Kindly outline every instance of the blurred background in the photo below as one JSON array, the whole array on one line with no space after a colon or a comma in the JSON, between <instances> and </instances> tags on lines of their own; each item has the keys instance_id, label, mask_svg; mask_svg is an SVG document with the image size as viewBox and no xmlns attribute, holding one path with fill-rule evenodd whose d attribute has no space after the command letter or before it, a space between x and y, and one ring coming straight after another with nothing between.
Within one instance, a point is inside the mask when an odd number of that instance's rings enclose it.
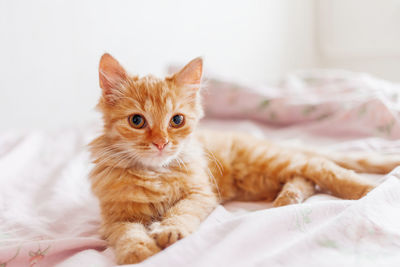
<instances>
[{"instance_id":1,"label":"blurred background","mask_svg":"<svg viewBox=\"0 0 400 267\"><path fill-rule=\"evenodd\" d=\"M87 123L99 116L94 110L100 94L97 70L99 58L105 52L111 53L133 74L149 74L164 75L169 64L184 64L194 57L201 56L205 57L206 71L215 77L245 84L277 84L287 74L295 70L322 68L345 69L360 72L366 72L383 79L400 82L400 0L255 0L243 1L221 0L217 1L171 0L126 1L74 0L67 1L51 0L0 0L0 130L12 128L32 129L39 128L55 128Z\"/></svg>"}]
</instances>

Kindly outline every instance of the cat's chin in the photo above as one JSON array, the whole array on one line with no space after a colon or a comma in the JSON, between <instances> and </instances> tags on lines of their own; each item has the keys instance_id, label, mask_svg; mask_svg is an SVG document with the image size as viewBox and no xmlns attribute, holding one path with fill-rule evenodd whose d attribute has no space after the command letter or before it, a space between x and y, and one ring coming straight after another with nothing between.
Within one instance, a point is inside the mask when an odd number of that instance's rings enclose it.
<instances>
[{"instance_id":1,"label":"cat's chin","mask_svg":"<svg viewBox=\"0 0 400 267\"><path fill-rule=\"evenodd\" d=\"M175 156L173 155L171 156L163 156L145 157L140 159L139 163L144 166L152 168L156 168L167 167L175 158Z\"/></svg>"}]
</instances>

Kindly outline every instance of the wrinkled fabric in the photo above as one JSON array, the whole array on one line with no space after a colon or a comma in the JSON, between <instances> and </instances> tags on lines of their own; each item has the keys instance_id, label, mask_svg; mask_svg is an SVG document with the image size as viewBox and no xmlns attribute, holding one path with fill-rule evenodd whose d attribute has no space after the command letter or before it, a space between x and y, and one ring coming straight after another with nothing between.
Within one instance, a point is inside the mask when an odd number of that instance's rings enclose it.
<instances>
[{"instance_id":1,"label":"wrinkled fabric","mask_svg":"<svg viewBox=\"0 0 400 267\"><path fill-rule=\"evenodd\" d=\"M371 175L365 179L379 179L382 183L361 200L342 200L331 196L319 194L308 199L306 203L271 209L271 204L260 202L254 203L234 202L218 206L202 224L198 231L138 265L143 266L373 266L400 266L400 168L385 176ZM87 145L99 132L100 126L93 125L49 132L44 131L24 132L10 130L0 133L0 264L7 266L109 266L115 265L113 252L97 234L100 222L98 202L91 192L88 176L91 166ZM337 151L362 151L400 154L400 98L400 86L362 74L325 71L321 72L303 72L289 76L280 87L266 87L252 88L210 79L203 93L207 116L201 127L241 131L290 144L304 144Z\"/></svg>"}]
</instances>

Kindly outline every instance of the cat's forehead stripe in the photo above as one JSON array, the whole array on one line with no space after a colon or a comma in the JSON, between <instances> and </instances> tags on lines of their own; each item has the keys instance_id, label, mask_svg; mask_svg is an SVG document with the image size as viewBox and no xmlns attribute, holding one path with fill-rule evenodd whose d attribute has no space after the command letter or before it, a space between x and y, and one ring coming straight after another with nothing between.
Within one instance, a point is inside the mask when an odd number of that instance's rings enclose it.
<instances>
[{"instance_id":1,"label":"cat's forehead stripe","mask_svg":"<svg viewBox=\"0 0 400 267\"><path fill-rule=\"evenodd\" d=\"M173 106L172 102L170 98L166 98L165 105L166 110L173 110L174 107Z\"/></svg>"},{"instance_id":2,"label":"cat's forehead stripe","mask_svg":"<svg viewBox=\"0 0 400 267\"><path fill-rule=\"evenodd\" d=\"M150 99L146 99L145 102L144 106L144 110L145 112L149 112L153 110L154 109L152 101Z\"/></svg>"}]
</instances>

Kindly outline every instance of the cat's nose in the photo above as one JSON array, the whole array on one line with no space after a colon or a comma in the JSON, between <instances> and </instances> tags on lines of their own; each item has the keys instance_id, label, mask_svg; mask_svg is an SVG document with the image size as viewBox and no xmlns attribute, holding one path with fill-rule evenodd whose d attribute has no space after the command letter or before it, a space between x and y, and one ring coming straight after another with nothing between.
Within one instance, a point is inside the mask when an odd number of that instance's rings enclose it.
<instances>
[{"instance_id":1,"label":"cat's nose","mask_svg":"<svg viewBox=\"0 0 400 267\"><path fill-rule=\"evenodd\" d=\"M159 151L162 151L164 148L169 142L168 140L160 140L158 141L153 141L153 144L157 147Z\"/></svg>"}]
</instances>

